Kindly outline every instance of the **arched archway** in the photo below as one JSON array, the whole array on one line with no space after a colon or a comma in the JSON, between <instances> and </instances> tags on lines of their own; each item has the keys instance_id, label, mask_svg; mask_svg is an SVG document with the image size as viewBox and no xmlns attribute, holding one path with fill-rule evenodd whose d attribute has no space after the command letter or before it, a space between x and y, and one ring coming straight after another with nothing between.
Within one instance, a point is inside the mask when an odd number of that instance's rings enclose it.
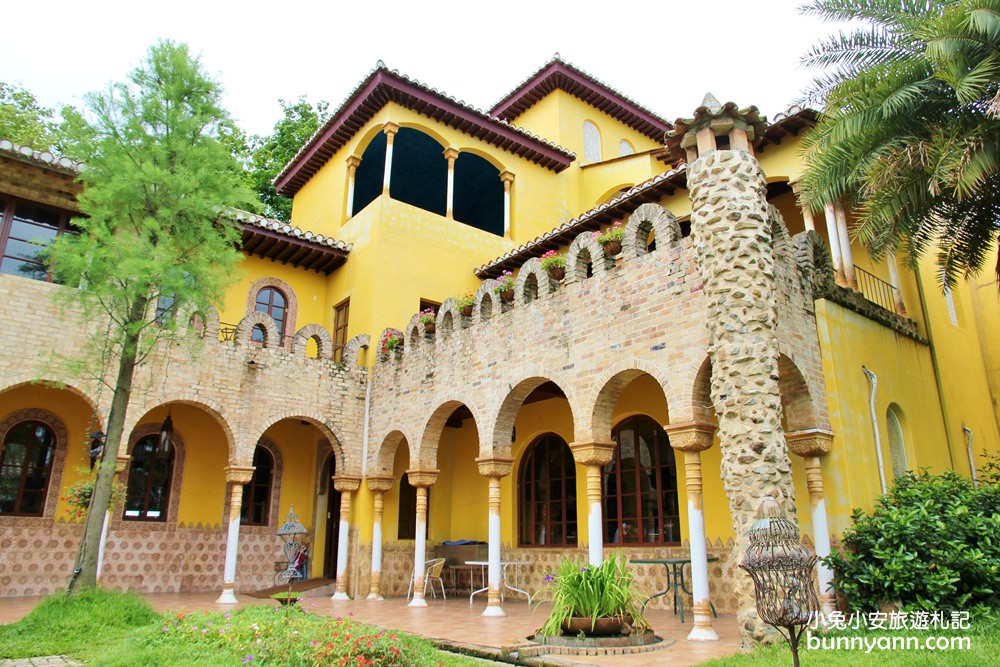
<instances>
[{"instance_id":1,"label":"arched archway","mask_svg":"<svg viewBox=\"0 0 1000 667\"><path fill-rule=\"evenodd\" d=\"M454 181L454 218L458 221L495 235L500 236L504 235L504 188L497 168L485 159L472 153L464 152L459 154L455 164Z\"/></svg>"}]
</instances>

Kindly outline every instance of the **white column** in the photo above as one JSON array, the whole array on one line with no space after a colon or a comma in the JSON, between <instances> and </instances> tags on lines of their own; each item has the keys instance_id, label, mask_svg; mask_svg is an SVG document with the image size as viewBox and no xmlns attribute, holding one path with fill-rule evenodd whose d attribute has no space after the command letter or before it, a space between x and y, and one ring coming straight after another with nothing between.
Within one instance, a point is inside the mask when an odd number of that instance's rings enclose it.
<instances>
[{"instance_id":1,"label":"white column","mask_svg":"<svg viewBox=\"0 0 1000 667\"><path fill-rule=\"evenodd\" d=\"M806 230L816 232L814 219L812 211L807 207L803 207L801 210Z\"/></svg>"},{"instance_id":2,"label":"white column","mask_svg":"<svg viewBox=\"0 0 1000 667\"><path fill-rule=\"evenodd\" d=\"M832 591L833 574L829 567L823 563L822 559L828 557L831 551L830 534L825 504L820 457L826 455L832 448L833 433L823 429L807 429L786 434L786 440L790 451L804 459L807 487L809 493L813 526L813 539L816 556L821 559L817 565L817 578L822 615L829 617L836 608L834 595Z\"/></svg>"},{"instance_id":3,"label":"white column","mask_svg":"<svg viewBox=\"0 0 1000 667\"><path fill-rule=\"evenodd\" d=\"M854 268L850 237L846 219L846 214L842 202L835 203L835 215L843 262L844 273L847 284L852 289L856 291L858 287Z\"/></svg>"},{"instance_id":4,"label":"white column","mask_svg":"<svg viewBox=\"0 0 1000 667\"><path fill-rule=\"evenodd\" d=\"M833 204L826 204L824 208L827 235L832 259L836 283L843 286L845 283L843 264L839 239L839 234L834 206Z\"/></svg>"},{"instance_id":5,"label":"white column","mask_svg":"<svg viewBox=\"0 0 1000 667\"><path fill-rule=\"evenodd\" d=\"M347 591L349 564L350 516L352 495L360 486L360 478L344 476L334 476L334 488L341 493L341 500L339 514L339 526L335 592L331 599L336 600L350 600Z\"/></svg>"},{"instance_id":6,"label":"white column","mask_svg":"<svg viewBox=\"0 0 1000 667\"><path fill-rule=\"evenodd\" d=\"M412 470L407 472L409 483L416 488L416 516L412 599L409 604L410 607L426 607L427 605L424 594L426 558L427 502L428 487L436 481L437 471L428 471Z\"/></svg>"},{"instance_id":7,"label":"white column","mask_svg":"<svg viewBox=\"0 0 1000 667\"><path fill-rule=\"evenodd\" d=\"M672 447L676 450L683 452L685 467L685 485L687 497L692 589L692 606L693 624L687 639L693 641L712 641L720 639L713 627L709 585L707 551L703 507L703 483L700 453L712 445L716 428L713 424L702 422L686 422L665 427Z\"/></svg>"},{"instance_id":8,"label":"white column","mask_svg":"<svg viewBox=\"0 0 1000 667\"><path fill-rule=\"evenodd\" d=\"M504 238L510 238L511 214L511 189L514 178L514 173L507 171L502 171L500 176L504 189L504 209L503 213L504 227Z\"/></svg>"},{"instance_id":9,"label":"white column","mask_svg":"<svg viewBox=\"0 0 1000 667\"><path fill-rule=\"evenodd\" d=\"M590 565L599 566L603 561L603 533L601 467L612 460L616 443L612 441L587 443L571 443L570 448L576 462L586 466L586 492L588 511L588 535L589 545L588 552Z\"/></svg>"},{"instance_id":10,"label":"white column","mask_svg":"<svg viewBox=\"0 0 1000 667\"><path fill-rule=\"evenodd\" d=\"M450 219L454 219L454 185L455 165L459 152L457 149L450 147L444 150L444 155L448 164L447 181L446 210L446 218Z\"/></svg>"},{"instance_id":11,"label":"white column","mask_svg":"<svg viewBox=\"0 0 1000 667\"><path fill-rule=\"evenodd\" d=\"M501 588L502 584L501 551L501 480L504 476L509 475L514 461L510 458L486 457L476 459L480 474L487 477L489 486L488 495L488 561L487 606L481 615L488 617L502 617L506 615L502 607Z\"/></svg>"},{"instance_id":12,"label":"white column","mask_svg":"<svg viewBox=\"0 0 1000 667\"><path fill-rule=\"evenodd\" d=\"M898 271L898 265L894 252L890 251L887 256L887 262L890 278L890 282L892 286L896 313L906 318L907 314L900 287L900 281Z\"/></svg>"},{"instance_id":13,"label":"white column","mask_svg":"<svg viewBox=\"0 0 1000 667\"><path fill-rule=\"evenodd\" d=\"M224 568L223 591L215 603L224 604L233 604L238 602L234 592L236 569L238 553L241 510L242 498L244 485L252 479L254 467L227 467L225 470L227 482L231 483L230 494L230 505L229 520Z\"/></svg>"},{"instance_id":14,"label":"white column","mask_svg":"<svg viewBox=\"0 0 1000 667\"><path fill-rule=\"evenodd\" d=\"M348 186L345 221L351 219L353 212L355 192L356 172L357 168L360 164L360 158L353 156L347 157L348 175Z\"/></svg>"},{"instance_id":15,"label":"white column","mask_svg":"<svg viewBox=\"0 0 1000 667\"><path fill-rule=\"evenodd\" d=\"M383 540L382 531L384 508L384 493L391 488L393 478L369 477L368 482L369 489L374 493L373 504L374 508L373 515L372 560L370 590L367 600L383 600L380 588Z\"/></svg>"},{"instance_id":16,"label":"white column","mask_svg":"<svg viewBox=\"0 0 1000 667\"><path fill-rule=\"evenodd\" d=\"M383 195L389 195L390 191L390 185L392 158L394 137L400 128L398 124L388 122L383 127L383 131L387 136L383 184Z\"/></svg>"},{"instance_id":17,"label":"white column","mask_svg":"<svg viewBox=\"0 0 1000 667\"><path fill-rule=\"evenodd\" d=\"M111 513L110 508L106 511L102 527L101 536L100 536L98 552L96 576L99 582L103 567L103 560L109 529Z\"/></svg>"}]
</instances>

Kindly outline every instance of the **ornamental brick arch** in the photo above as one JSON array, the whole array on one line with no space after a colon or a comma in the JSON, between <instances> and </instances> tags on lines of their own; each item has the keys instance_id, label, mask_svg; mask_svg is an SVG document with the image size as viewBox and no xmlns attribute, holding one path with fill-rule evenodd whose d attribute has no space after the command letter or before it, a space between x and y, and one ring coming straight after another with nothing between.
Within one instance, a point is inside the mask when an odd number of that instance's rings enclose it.
<instances>
[{"instance_id":1,"label":"ornamental brick arch","mask_svg":"<svg viewBox=\"0 0 1000 667\"><path fill-rule=\"evenodd\" d=\"M623 251L627 257L640 256L649 253L647 249L651 234L657 243L657 248L662 249L672 248L679 244L682 237L682 232L675 216L666 209L658 204L652 203L646 203L639 206L629 217L625 226L623 242Z\"/></svg>"},{"instance_id":2,"label":"ornamental brick arch","mask_svg":"<svg viewBox=\"0 0 1000 667\"><path fill-rule=\"evenodd\" d=\"M604 253L602 246L596 243L595 238L592 232L582 232L571 242L566 255L566 283L580 282L588 278L587 264L590 263L592 276L597 276L605 272L607 258Z\"/></svg>"},{"instance_id":3,"label":"ornamental brick arch","mask_svg":"<svg viewBox=\"0 0 1000 667\"><path fill-rule=\"evenodd\" d=\"M437 406L431 413L424 426L422 432L418 437L416 450L410 452L410 468L415 469L423 469L434 470L438 468L438 449L445 426L456 410L463 407L468 410L480 440L480 452L482 452L483 424L481 407L471 404L467 399L453 396L439 398L430 404Z\"/></svg>"},{"instance_id":4,"label":"ornamental brick arch","mask_svg":"<svg viewBox=\"0 0 1000 667\"><path fill-rule=\"evenodd\" d=\"M262 344L265 349L281 349L281 339L274 319L267 314L259 311L255 311L243 317L238 325L234 337L234 341L237 346L244 347L250 346L254 329L262 328L264 333L264 340Z\"/></svg>"},{"instance_id":5,"label":"ornamental brick arch","mask_svg":"<svg viewBox=\"0 0 1000 667\"><path fill-rule=\"evenodd\" d=\"M407 447L411 462L416 454L410 447L409 443L414 442L403 430L396 428L391 431L376 441L381 443L369 454L368 469L368 475L376 477L393 477L394 471L394 461L398 450L401 445Z\"/></svg>"},{"instance_id":6,"label":"ornamental brick arch","mask_svg":"<svg viewBox=\"0 0 1000 667\"><path fill-rule=\"evenodd\" d=\"M345 447L345 441L340 429L324 420L321 415L293 410L288 412L271 415L257 423L253 428L257 433L252 440L254 447L267 430L279 422L285 420L298 420L306 422L315 427L330 444L335 460L335 468L338 475L353 475L360 476L360 461L354 461L346 452L355 450L360 451L360 446L352 447L350 442ZM241 452L246 460L252 461L253 448L251 446L248 459L245 452ZM251 432L249 426L246 432ZM251 465L245 462L241 465Z\"/></svg>"},{"instance_id":7,"label":"ornamental brick arch","mask_svg":"<svg viewBox=\"0 0 1000 667\"><path fill-rule=\"evenodd\" d=\"M438 341L440 342L446 339L455 330L455 320L461 322L461 315L453 297L448 297L442 304L438 310L436 318L437 331L439 335Z\"/></svg>"},{"instance_id":8,"label":"ornamental brick arch","mask_svg":"<svg viewBox=\"0 0 1000 667\"><path fill-rule=\"evenodd\" d=\"M0 388L0 402L3 397L11 392L40 385L53 390L66 391L85 402L90 411L95 417L95 426L100 426L103 422L100 412L100 407L96 400L92 398L98 390L96 386L92 388L85 388L77 384L78 381L70 380L45 379L39 378L30 371L24 372L23 371L8 380L9 384ZM107 389L105 402L110 406L111 391ZM102 430L102 427L96 430Z\"/></svg>"},{"instance_id":9,"label":"ornamental brick arch","mask_svg":"<svg viewBox=\"0 0 1000 667\"><path fill-rule=\"evenodd\" d=\"M572 389L574 385L572 378L556 373L542 371L538 369L529 369L519 378L514 381L503 381L510 389L495 408L494 417L487 422L489 432L480 432L481 444L480 458L512 458L512 440L511 435L519 412L525 401L533 392L544 384L551 383L558 387L567 401L574 429L573 440L580 439L577 432L579 416L582 412L580 400Z\"/></svg>"},{"instance_id":10,"label":"ornamental brick arch","mask_svg":"<svg viewBox=\"0 0 1000 667\"><path fill-rule=\"evenodd\" d=\"M314 323L310 323L301 328L295 335L292 342L291 349L292 354L305 355L307 348L307 344L310 339L316 342L317 348L317 359L331 359L333 355L333 343L332 338L327 330L318 324Z\"/></svg>"},{"instance_id":11,"label":"ornamental brick arch","mask_svg":"<svg viewBox=\"0 0 1000 667\"><path fill-rule=\"evenodd\" d=\"M154 411L163 408L170 414L170 408L174 405L182 405L192 407L206 413L219 425L225 436L229 465L238 466L250 466L250 462L241 462L238 455L237 440L229 420L224 415L225 411L217 401L206 397L196 397L185 394L167 394L139 404L130 404L130 409L123 428L123 434L131 433L136 429L137 425L149 420L149 414ZM252 461L252 450L248 461ZM124 450L119 454L126 454Z\"/></svg>"},{"instance_id":12,"label":"ornamental brick arch","mask_svg":"<svg viewBox=\"0 0 1000 667\"><path fill-rule=\"evenodd\" d=\"M711 396L712 363L709 357L705 356L696 373L691 388L691 397L690 401L693 420L711 423L717 423L717 418Z\"/></svg>"},{"instance_id":13,"label":"ornamental brick arch","mask_svg":"<svg viewBox=\"0 0 1000 667\"><path fill-rule=\"evenodd\" d=\"M791 432L814 428L820 425L809 389L801 372L793 360L784 354L779 354L778 364L779 376L778 382L785 427L785 432Z\"/></svg>"},{"instance_id":14,"label":"ornamental brick arch","mask_svg":"<svg viewBox=\"0 0 1000 667\"><path fill-rule=\"evenodd\" d=\"M519 269L515 284L515 304L526 305L537 299L545 299L553 290L553 285L557 283L551 279L546 271L542 269L540 258L535 257L530 259Z\"/></svg>"},{"instance_id":15,"label":"ornamental brick arch","mask_svg":"<svg viewBox=\"0 0 1000 667\"><path fill-rule=\"evenodd\" d=\"M279 278L268 276L259 279L252 283L248 291L246 310L248 316L256 311L256 297L261 290L269 287L279 290L285 297L287 301L285 311L284 331L282 335L289 338L288 333L296 330L298 305L297 297L291 285ZM287 347L284 340L278 340L276 347Z\"/></svg>"},{"instance_id":16,"label":"ornamental brick arch","mask_svg":"<svg viewBox=\"0 0 1000 667\"><path fill-rule=\"evenodd\" d=\"M502 312L502 298L492 290L499 284L496 280L490 279L483 282L476 292L473 313L474 323L487 322L495 315Z\"/></svg>"},{"instance_id":17,"label":"ornamental brick arch","mask_svg":"<svg viewBox=\"0 0 1000 667\"><path fill-rule=\"evenodd\" d=\"M370 338L368 334L361 334L353 337L347 342L343 349L342 362L347 369L353 369L357 367L359 363L359 354L361 349L370 349Z\"/></svg>"},{"instance_id":18,"label":"ornamental brick arch","mask_svg":"<svg viewBox=\"0 0 1000 667\"><path fill-rule=\"evenodd\" d=\"M206 310L196 310L192 307L186 307L177 314L181 328L185 331L189 331L198 339L217 340L221 327L220 316L214 307L209 306Z\"/></svg>"},{"instance_id":19,"label":"ornamental brick arch","mask_svg":"<svg viewBox=\"0 0 1000 667\"><path fill-rule=\"evenodd\" d=\"M619 398L627 386L635 380L643 376L650 376L660 388L668 413L674 422L673 416L670 410L671 404L670 397L674 395L674 389L665 370L646 361L638 359L616 364L606 371L596 385L596 395L589 397L585 404L589 409L585 414L590 415L589 434L579 433L577 437L583 441L611 441L612 415Z\"/></svg>"}]
</instances>

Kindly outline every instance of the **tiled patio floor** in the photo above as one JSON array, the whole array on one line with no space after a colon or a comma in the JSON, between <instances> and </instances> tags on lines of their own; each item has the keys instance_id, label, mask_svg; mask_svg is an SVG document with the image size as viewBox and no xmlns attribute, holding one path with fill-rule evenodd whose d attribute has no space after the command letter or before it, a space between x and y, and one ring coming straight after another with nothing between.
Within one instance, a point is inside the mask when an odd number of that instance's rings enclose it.
<instances>
[{"instance_id":1,"label":"tiled patio floor","mask_svg":"<svg viewBox=\"0 0 1000 667\"><path fill-rule=\"evenodd\" d=\"M533 610L522 600L508 600L504 604L505 618L485 618L480 615L486 603L478 600L471 606L466 598L428 601L428 608L409 608L403 598L392 598L381 601L332 601L328 594L306 594L302 604L311 611L324 614L349 615L356 620L418 634L429 638L498 649L521 643L543 623L548 613L547 604ZM689 642L685 638L691 627L691 618L683 625L671 611L647 611L647 617L657 635L673 643L666 648L646 653L618 656L558 656L561 661L613 667L641 667L663 665L681 667L736 653L740 644L734 615L723 615L714 620L720 642ZM158 611L233 609L232 605L216 605L217 593L186 593L182 594L147 594L144 598ZM9 623L27 614L40 598L0 598L0 623ZM240 595L241 605L275 603Z\"/></svg>"}]
</instances>

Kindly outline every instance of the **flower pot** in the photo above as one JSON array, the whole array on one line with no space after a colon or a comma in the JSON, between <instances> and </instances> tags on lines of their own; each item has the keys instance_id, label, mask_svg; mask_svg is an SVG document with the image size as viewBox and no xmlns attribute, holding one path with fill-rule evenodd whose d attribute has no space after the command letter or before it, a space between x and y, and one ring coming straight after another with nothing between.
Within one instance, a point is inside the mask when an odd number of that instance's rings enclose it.
<instances>
[{"instance_id":1,"label":"flower pot","mask_svg":"<svg viewBox=\"0 0 1000 667\"><path fill-rule=\"evenodd\" d=\"M602 636L631 634L631 616L613 617L593 619L589 617L573 617L563 621L562 628L564 633L570 635L578 635L582 633L587 636Z\"/></svg>"},{"instance_id":2,"label":"flower pot","mask_svg":"<svg viewBox=\"0 0 1000 667\"><path fill-rule=\"evenodd\" d=\"M547 270L549 275L553 280L559 281L563 279L565 275L565 267L553 267Z\"/></svg>"},{"instance_id":3,"label":"flower pot","mask_svg":"<svg viewBox=\"0 0 1000 667\"><path fill-rule=\"evenodd\" d=\"M461 307L461 315L468 317L472 315L473 308L472 304Z\"/></svg>"},{"instance_id":4,"label":"flower pot","mask_svg":"<svg viewBox=\"0 0 1000 667\"><path fill-rule=\"evenodd\" d=\"M511 290L507 290L499 292L502 300L507 303L512 303L514 300L514 289L509 289Z\"/></svg>"},{"instance_id":5,"label":"flower pot","mask_svg":"<svg viewBox=\"0 0 1000 667\"><path fill-rule=\"evenodd\" d=\"M622 248L622 242L619 240L612 240L603 243L603 249L605 254L609 256L616 256L621 252Z\"/></svg>"},{"instance_id":6,"label":"flower pot","mask_svg":"<svg viewBox=\"0 0 1000 667\"><path fill-rule=\"evenodd\" d=\"M434 333L436 330L436 322L429 322L423 324L425 333Z\"/></svg>"},{"instance_id":7,"label":"flower pot","mask_svg":"<svg viewBox=\"0 0 1000 667\"><path fill-rule=\"evenodd\" d=\"M274 596L271 598L276 600L283 606L292 605L297 604L300 598L296 596L291 597L279 596Z\"/></svg>"}]
</instances>

